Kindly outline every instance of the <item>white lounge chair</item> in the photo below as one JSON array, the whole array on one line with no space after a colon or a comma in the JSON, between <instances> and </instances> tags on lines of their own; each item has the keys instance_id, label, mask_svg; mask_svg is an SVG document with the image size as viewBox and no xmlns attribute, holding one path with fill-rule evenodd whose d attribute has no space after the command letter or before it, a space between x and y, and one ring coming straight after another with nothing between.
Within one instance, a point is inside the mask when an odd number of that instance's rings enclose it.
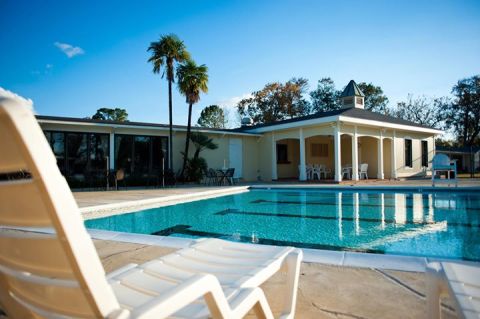
<instances>
[{"instance_id":1,"label":"white lounge chair","mask_svg":"<svg viewBox=\"0 0 480 319\"><path fill-rule=\"evenodd\" d=\"M445 154L436 154L432 160L432 186L439 182L446 182L450 187L450 183L454 183L456 187L458 185L456 161L451 159ZM443 180L436 174L446 173L446 178ZM452 179L452 172L454 177Z\"/></svg>"},{"instance_id":2,"label":"white lounge chair","mask_svg":"<svg viewBox=\"0 0 480 319\"><path fill-rule=\"evenodd\" d=\"M427 306L428 318L433 319L441 318L441 298L449 294L454 301L456 313L459 318L480 318L480 267L465 265L456 263L442 262L437 263L430 263L427 267Z\"/></svg>"},{"instance_id":3,"label":"white lounge chair","mask_svg":"<svg viewBox=\"0 0 480 319\"><path fill-rule=\"evenodd\" d=\"M293 248L285 247L256 246L213 239L200 241L191 247L141 265L130 264L106 276L93 244L86 230L78 208L65 180L61 175L49 146L32 112L10 99L0 98L0 175L25 170L31 178L0 181L0 307L12 318L31 318L35 317L56 318L76 317L89 318L162 318L170 316L189 318L241 318L253 308L258 317L267 318L273 317L263 291L258 287L280 269L287 269L287 292L282 314L283 318L293 318L296 301L301 251ZM50 236L29 231L7 231L8 227L19 228L46 227L54 229L55 233Z\"/></svg>"},{"instance_id":4,"label":"white lounge chair","mask_svg":"<svg viewBox=\"0 0 480 319\"><path fill-rule=\"evenodd\" d=\"M364 176L364 178L368 180L368 163L363 163L360 165L359 174L359 179L362 179L362 176Z\"/></svg>"}]
</instances>

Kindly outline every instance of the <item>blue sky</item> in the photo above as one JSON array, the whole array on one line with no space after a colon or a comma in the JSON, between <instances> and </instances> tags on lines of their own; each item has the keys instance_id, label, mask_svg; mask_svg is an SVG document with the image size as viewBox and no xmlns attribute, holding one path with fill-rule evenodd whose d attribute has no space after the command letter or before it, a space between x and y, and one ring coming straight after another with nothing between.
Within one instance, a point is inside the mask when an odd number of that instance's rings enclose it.
<instances>
[{"instance_id":1,"label":"blue sky","mask_svg":"<svg viewBox=\"0 0 480 319\"><path fill-rule=\"evenodd\" d=\"M381 86L393 105L408 95L447 96L457 80L480 73L480 1L263 1L54 1L0 0L0 55L0 87L32 99L37 114L79 117L91 116L99 107L121 107L127 109L131 121L168 122L166 81L151 72L152 67L147 63L149 43L158 39L161 34L175 33L183 40L196 62L209 66L209 91L195 107L195 115L208 104L234 105L239 98L263 87L267 82L288 80L293 77L307 77L312 90L320 78L330 76L340 89L351 79L373 83ZM182 96L174 94L174 123L185 124L187 107Z\"/></svg>"}]
</instances>

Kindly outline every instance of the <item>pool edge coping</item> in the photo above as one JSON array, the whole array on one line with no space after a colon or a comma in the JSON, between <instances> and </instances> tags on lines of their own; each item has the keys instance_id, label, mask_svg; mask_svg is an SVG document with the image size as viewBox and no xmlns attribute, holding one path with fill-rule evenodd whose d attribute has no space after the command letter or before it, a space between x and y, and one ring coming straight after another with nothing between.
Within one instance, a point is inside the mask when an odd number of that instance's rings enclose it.
<instances>
[{"instance_id":1,"label":"pool edge coping","mask_svg":"<svg viewBox=\"0 0 480 319\"><path fill-rule=\"evenodd\" d=\"M324 250L304 248L297 248L302 250L304 255L302 262L342 267L377 269L410 272L425 272L427 264L431 262L449 262L480 267L480 262L452 259L403 255L392 255L345 251ZM157 246L167 248L180 249L188 247L197 240L188 238L129 233L103 230L86 229L92 240L100 240ZM34 232L46 234L55 234L54 230L50 228L32 227L0 227L0 229L7 229ZM243 243L247 245L256 245L251 243Z\"/></svg>"},{"instance_id":2,"label":"pool edge coping","mask_svg":"<svg viewBox=\"0 0 480 319\"><path fill-rule=\"evenodd\" d=\"M395 255L379 254L359 252L326 250L303 248L297 248L302 250L304 255L303 262L345 267L377 269L412 272L424 272L428 263L442 261L471 265L480 266L480 262L452 259L403 255ZM87 229L87 231L93 239L114 241L165 247L179 249L187 247L197 240L187 238L128 233L112 231ZM250 243L244 243L250 245L255 245Z\"/></svg>"},{"instance_id":3,"label":"pool edge coping","mask_svg":"<svg viewBox=\"0 0 480 319\"><path fill-rule=\"evenodd\" d=\"M141 210L161 207L201 200L236 194L249 191L250 186L234 186L222 189L207 190L195 193L187 194L180 194L170 195L145 199L124 201L116 203L104 204L82 207L79 210L84 220L88 220L93 219L113 216L132 212L134 210Z\"/></svg>"}]
</instances>

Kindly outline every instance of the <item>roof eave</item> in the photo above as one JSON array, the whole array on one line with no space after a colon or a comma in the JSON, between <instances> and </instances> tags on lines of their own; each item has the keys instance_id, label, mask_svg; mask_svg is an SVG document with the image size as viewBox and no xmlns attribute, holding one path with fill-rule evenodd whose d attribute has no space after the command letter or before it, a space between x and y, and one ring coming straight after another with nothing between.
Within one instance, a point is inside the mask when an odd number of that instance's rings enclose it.
<instances>
[{"instance_id":1,"label":"roof eave","mask_svg":"<svg viewBox=\"0 0 480 319\"><path fill-rule=\"evenodd\" d=\"M292 122L275 124L270 125L256 128L253 128L247 131L257 133L262 133L274 131L294 128L306 126L310 125L321 124L338 121L339 115L330 116L321 118L316 118L296 121Z\"/></svg>"},{"instance_id":2,"label":"roof eave","mask_svg":"<svg viewBox=\"0 0 480 319\"><path fill-rule=\"evenodd\" d=\"M86 122L70 120L63 120L47 119L37 118L37 121L41 124L45 123L46 124L73 125L95 127L108 127L115 128L138 129L147 129L159 131L168 131L170 127L166 126L142 125L114 123L90 122ZM248 132L243 132L223 130L209 130L208 128L204 128L196 127L192 126L192 130L198 132L223 135L229 135L252 136L261 136L261 134L252 133ZM174 131L186 132L187 128L174 127Z\"/></svg>"},{"instance_id":3,"label":"roof eave","mask_svg":"<svg viewBox=\"0 0 480 319\"><path fill-rule=\"evenodd\" d=\"M423 127L412 125L399 124L380 121L373 120L361 119L353 117L339 115L339 121L344 122L355 124L360 124L374 126L396 129L404 130L421 132L434 134L435 135L439 135L444 133L443 131L431 128Z\"/></svg>"}]
</instances>

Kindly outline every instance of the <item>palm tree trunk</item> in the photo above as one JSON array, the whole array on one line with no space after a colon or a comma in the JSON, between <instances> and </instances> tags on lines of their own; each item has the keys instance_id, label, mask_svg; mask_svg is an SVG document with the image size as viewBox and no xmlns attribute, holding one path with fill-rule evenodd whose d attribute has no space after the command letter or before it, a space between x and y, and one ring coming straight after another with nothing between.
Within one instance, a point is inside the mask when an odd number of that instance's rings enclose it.
<instances>
[{"instance_id":1,"label":"palm tree trunk","mask_svg":"<svg viewBox=\"0 0 480 319\"><path fill-rule=\"evenodd\" d=\"M183 166L181 176L184 177L184 174L188 157L189 144L190 140L191 128L191 122L192 108L193 104L191 103L189 104L188 119L187 130L185 147L183 163Z\"/></svg>"},{"instance_id":2,"label":"palm tree trunk","mask_svg":"<svg viewBox=\"0 0 480 319\"><path fill-rule=\"evenodd\" d=\"M172 114L173 110L172 103L172 81L168 80L169 100L169 147L168 152L169 156L168 163L168 168L173 171L173 140L172 142L173 136L173 125Z\"/></svg>"}]
</instances>

